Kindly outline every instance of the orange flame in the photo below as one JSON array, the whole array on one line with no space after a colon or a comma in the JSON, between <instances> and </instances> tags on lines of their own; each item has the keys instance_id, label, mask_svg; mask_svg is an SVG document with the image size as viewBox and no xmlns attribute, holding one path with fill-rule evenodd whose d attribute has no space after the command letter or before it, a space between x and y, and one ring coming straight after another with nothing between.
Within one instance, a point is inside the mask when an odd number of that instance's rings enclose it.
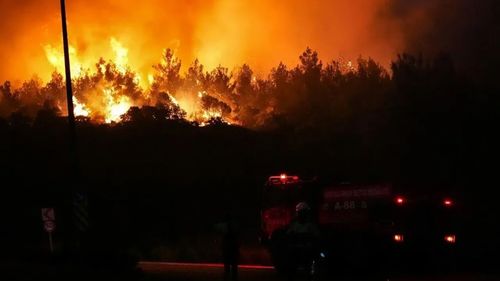
<instances>
[{"instance_id":1,"label":"orange flame","mask_svg":"<svg viewBox=\"0 0 500 281\"><path fill-rule=\"evenodd\" d=\"M87 96L86 100L81 100L76 97L74 99L74 110L76 116L94 117L95 121L101 120L107 123L119 122L122 116L133 106L141 106L142 104L141 99L135 101L120 92L120 89L116 89L116 85L108 85L105 83L99 86L82 93L77 93L77 95ZM156 77L151 73L139 74L137 70L132 70L129 65L129 50L115 37L111 37L109 41L109 46L115 56L111 61L117 72L124 76L131 74L133 77L133 81L138 87L143 95L142 100L147 100L151 91L151 87L155 82ZM173 94L167 92L169 99L187 113L187 119L198 122L201 126L206 125L209 120L223 117L222 111L215 109L206 110L202 109L201 99L208 94L203 91L196 93L189 93L181 91ZM80 61L77 48L71 47L70 50L71 68L74 81L87 75L95 75L97 71L105 75L109 70L107 65L103 63L98 64L96 71L90 72L91 64L85 64ZM64 57L63 52L47 43L44 48L48 62L55 67L56 71L62 72L64 69ZM167 64L164 57L160 65L164 66ZM142 79L141 77L147 77L147 80Z\"/></svg>"}]
</instances>

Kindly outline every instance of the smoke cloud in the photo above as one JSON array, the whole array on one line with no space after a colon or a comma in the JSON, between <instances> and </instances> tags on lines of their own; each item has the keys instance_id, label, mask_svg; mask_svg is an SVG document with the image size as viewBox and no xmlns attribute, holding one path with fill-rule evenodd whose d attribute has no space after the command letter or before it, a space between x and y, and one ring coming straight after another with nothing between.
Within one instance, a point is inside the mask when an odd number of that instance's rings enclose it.
<instances>
[{"instance_id":1,"label":"smoke cloud","mask_svg":"<svg viewBox=\"0 0 500 281\"><path fill-rule=\"evenodd\" d=\"M397 26L402 37L402 49L407 52L414 53L420 53L425 56L430 57L440 53L444 53L452 57L456 65L465 73L472 74L472 76L486 78L494 73L492 66L500 61L499 52L500 46L499 42L500 26L498 22L498 15L500 15L500 2L495 0L483 0L479 1L465 0L417 0L405 1L393 0L382 13L382 17L388 19L391 26Z\"/></svg>"},{"instance_id":2,"label":"smoke cloud","mask_svg":"<svg viewBox=\"0 0 500 281\"><path fill-rule=\"evenodd\" d=\"M312 1L286 0L270 1L194 0L188 1L156 0L134 1L112 0L95 1L67 0L70 41L80 61L92 66L101 57L112 59L113 54L108 42L113 36L129 50L129 63L134 70L145 73L158 61L164 48L174 48L186 67L197 57L210 69L220 64L230 67L247 63L263 74L281 61L292 65L298 63L298 55L308 46L318 51L322 58L332 59L341 57L355 59L360 55L373 57L384 63L388 63L400 46L397 32L384 25L379 13L381 8L388 4L388 0L370 0ZM44 50L45 45L61 48L59 1L7 1L0 2L2 14L0 25L4 40L0 47L0 79L24 79L36 74L46 81L54 69L48 62Z\"/></svg>"},{"instance_id":3,"label":"smoke cloud","mask_svg":"<svg viewBox=\"0 0 500 281\"><path fill-rule=\"evenodd\" d=\"M442 51L449 53L465 65L474 64L486 53L492 53L498 46L498 25L494 23L494 15L498 9L497 1L491 0L476 1L460 0L342 0L334 1L326 0L308 1L294 0L258 1L242 0L192 0L188 1L156 0L133 1L127 0L103 0L97 1L67 0L70 41L79 60L90 68L101 57L112 60L114 55L109 43L111 37L115 38L128 49L129 63L132 69L146 75L158 61L164 48L172 48L183 61L184 67L197 58L210 69L220 64L231 68L248 62L258 73L266 73L281 61L295 66L299 54L307 47L317 50L323 60L343 58L355 60L358 56L371 57L387 67L396 54L404 51L430 53ZM61 49L59 1L15 0L5 0L0 3L0 28L3 38L0 48L0 80L21 81L35 74L44 80L49 79L54 67L48 62L45 51L47 45Z\"/></svg>"}]
</instances>

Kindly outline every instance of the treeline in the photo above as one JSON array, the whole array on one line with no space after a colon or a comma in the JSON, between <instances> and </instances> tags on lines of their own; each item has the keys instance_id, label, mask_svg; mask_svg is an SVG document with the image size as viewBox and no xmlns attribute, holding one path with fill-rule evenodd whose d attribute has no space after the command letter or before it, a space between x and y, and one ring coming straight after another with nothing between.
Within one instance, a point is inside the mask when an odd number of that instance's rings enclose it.
<instances>
[{"instance_id":1,"label":"treeline","mask_svg":"<svg viewBox=\"0 0 500 281\"><path fill-rule=\"evenodd\" d=\"M180 60L167 48L161 63L154 67L154 74L148 89L141 89L140 79L132 70L120 71L114 63L101 60L97 63L94 70L84 70L83 74L72 81L76 99L92 112L90 118L93 122L102 123L104 118L101 113L110 99L117 100L126 96L132 106L162 106L170 109L173 119L190 117L171 98L192 100L199 104L200 110L219 113L218 116L248 128L274 128L285 125L301 128L340 124L344 121L355 123L369 115L378 112L382 114L405 107L410 107L415 111L456 111L460 97L476 99L477 93L469 91L466 97L463 78L455 71L452 61L445 55L425 62L422 58L408 55L399 56L392 64L390 73L373 60L360 58L356 63L337 61L325 63L319 60L317 53L308 48L300 57L300 64L292 68L281 63L271 71L267 77L258 77L247 64L230 72L228 68L220 66L209 72L205 71L203 65L197 60L182 74ZM53 109L57 115L66 114L65 86L63 76L56 72L45 86L37 77L25 82L15 90L7 80L0 88L0 116L6 118L20 114L34 119L39 111Z\"/></svg>"},{"instance_id":2,"label":"treeline","mask_svg":"<svg viewBox=\"0 0 500 281\"><path fill-rule=\"evenodd\" d=\"M486 149L492 145L490 136L496 109L490 99L495 93L490 84L466 77L456 70L450 57L443 55L430 59L404 54L395 59L389 72L373 60L360 58L355 64L333 61L324 64L313 50L307 49L300 56L300 64L292 68L280 63L266 78L256 76L247 64L231 72L221 65L208 73L197 60L181 75L181 62L170 50L166 50L162 63L155 66L151 87L146 90L142 89L136 75L129 70L121 71L111 62L99 61L94 72L88 71L73 81L76 99L92 108L102 106L102 89L113 88L113 99L124 95L131 100L133 106L122 117L122 122L108 127L154 124L180 124L197 127L199 123L186 120L187 114L174 99L188 95L200 102L202 110L220 112L221 116L213 117L207 124L218 125L229 119L240 126L272 134L286 153L294 155L290 162L298 161L301 169L310 169L312 173L335 160L329 168L349 178L356 178L360 172L371 177L381 175L385 178L425 175L421 180L458 181L472 169L477 169L475 175L485 172L481 165L490 159ZM44 86L36 78L26 82L19 88L13 89L8 81L0 87L0 111L2 127L45 127L65 120L59 117L65 109L65 89L63 77L55 72L52 79ZM79 117L79 123L91 126L101 126L104 116L93 115L89 117Z\"/></svg>"}]
</instances>

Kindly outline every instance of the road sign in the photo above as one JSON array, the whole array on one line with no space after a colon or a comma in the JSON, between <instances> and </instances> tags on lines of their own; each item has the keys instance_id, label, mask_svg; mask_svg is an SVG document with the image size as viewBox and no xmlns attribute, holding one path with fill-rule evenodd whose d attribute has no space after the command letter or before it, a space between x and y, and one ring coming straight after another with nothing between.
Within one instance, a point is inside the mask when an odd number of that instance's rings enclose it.
<instances>
[{"instance_id":1,"label":"road sign","mask_svg":"<svg viewBox=\"0 0 500 281\"><path fill-rule=\"evenodd\" d=\"M55 213L53 208L42 208L41 210L41 214L44 227L45 231L48 233L49 239L49 244L50 252L54 254L54 249L52 237L52 233L53 233L56 227L55 218Z\"/></svg>"},{"instance_id":2,"label":"road sign","mask_svg":"<svg viewBox=\"0 0 500 281\"><path fill-rule=\"evenodd\" d=\"M45 222L50 221L54 222L55 220L55 213L53 208L42 208L41 212L42 216L42 220Z\"/></svg>"},{"instance_id":3,"label":"road sign","mask_svg":"<svg viewBox=\"0 0 500 281\"><path fill-rule=\"evenodd\" d=\"M45 221L44 224L44 229L47 231L45 232L52 233L55 229L56 225L54 221Z\"/></svg>"}]
</instances>

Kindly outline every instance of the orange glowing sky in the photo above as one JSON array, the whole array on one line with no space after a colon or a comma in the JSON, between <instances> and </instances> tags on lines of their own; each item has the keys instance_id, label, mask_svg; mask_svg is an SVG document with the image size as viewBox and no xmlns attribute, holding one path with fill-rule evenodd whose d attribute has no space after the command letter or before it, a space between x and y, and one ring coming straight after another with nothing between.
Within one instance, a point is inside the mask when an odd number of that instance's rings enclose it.
<instances>
[{"instance_id":1,"label":"orange glowing sky","mask_svg":"<svg viewBox=\"0 0 500 281\"><path fill-rule=\"evenodd\" d=\"M401 32L381 16L389 0L273 0L191 0L187 1L157 0L130 1L126 0L67 0L70 41L76 52L75 56L85 67L93 67L99 58L114 59L115 54L110 45L111 38L116 38L128 51L128 63L132 69L144 75L151 71L151 66L159 62L163 49L170 48L175 50L186 67L197 57L209 69L221 64L230 68L247 63L263 75L281 61L289 65L295 65L301 52L308 46L318 51L323 60L343 58L354 59L361 55L374 58L386 66L402 47ZM48 61L45 51L48 46L61 50L59 0L27 0L23 1L3 0L0 5L3 41L0 47L0 81L11 80L15 83L36 74L45 81L55 69Z\"/></svg>"}]
</instances>

